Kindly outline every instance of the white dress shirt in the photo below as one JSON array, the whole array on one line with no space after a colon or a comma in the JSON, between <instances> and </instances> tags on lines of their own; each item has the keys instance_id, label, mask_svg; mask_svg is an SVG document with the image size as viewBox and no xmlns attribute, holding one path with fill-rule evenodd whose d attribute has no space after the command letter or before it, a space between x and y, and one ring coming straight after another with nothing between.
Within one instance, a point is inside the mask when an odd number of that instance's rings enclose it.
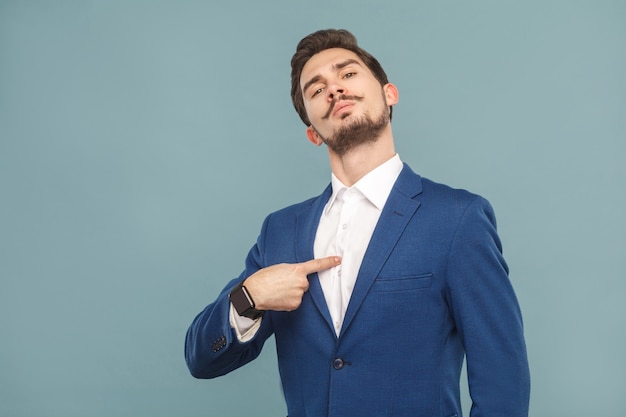
<instances>
[{"instance_id":1,"label":"white dress shirt","mask_svg":"<svg viewBox=\"0 0 626 417\"><path fill-rule=\"evenodd\" d=\"M346 187L333 173L331 180L333 192L322 213L314 241L314 257L342 256L342 263L330 269L318 272L320 282L337 336L339 335L345 314L363 258L383 208L396 180L404 167L398 154L368 173L351 187ZM238 315L231 303L230 310L230 322L241 342L246 342L254 336L260 325L262 318L255 321Z\"/></svg>"},{"instance_id":2,"label":"white dress shirt","mask_svg":"<svg viewBox=\"0 0 626 417\"><path fill-rule=\"evenodd\" d=\"M321 216L314 243L314 258L321 258L335 255L343 257L341 264L330 269L318 272L320 282L337 335L339 335L345 314L363 258L381 213L393 186L403 167L398 154L367 174L351 187L346 187L333 173L332 178L333 192Z\"/></svg>"}]
</instances>

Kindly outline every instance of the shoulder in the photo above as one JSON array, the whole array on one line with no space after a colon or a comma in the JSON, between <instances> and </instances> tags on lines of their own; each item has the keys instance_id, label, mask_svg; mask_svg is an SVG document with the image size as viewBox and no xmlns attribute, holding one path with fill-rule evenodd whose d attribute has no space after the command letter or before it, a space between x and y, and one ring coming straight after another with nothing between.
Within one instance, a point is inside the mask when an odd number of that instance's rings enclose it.
<instances>
[{"instance_id":1,"label":"shoulder","mask_svg":"<svg viewBox=\"0 0 626 417\"><path fill-rule=\"evenodd\" d=\"M477 227L481 225L489 225L489 229L496 226L496 218L493 208L487 199L482 196L462 188L455 188L419 175L414 173L406 164L405 168L398 179L396 186L403 194L409 195L419 203L420 221L427 223L431 227L436 227L438 231L445 229L452 232L465 224L472 224Z\"/></svg>"},{"instance_id":2,"label":"shoulder","mask_svg":"<svg viewBox=\"0 0 626 417\"><path fill-rule=\"evenodd\" d=\"M440 202L465 207L473 203L477 203L488 202L485 198L477 194L462 188L454 188L448 185L430 180L422 177L423 194L430 199Z\"/></svg>"},{"instance_id":3,"label":"shoulder","mask_svg":"<svg viewBox=\"0 0 626 417\"><path fill-rule=\"evenodd\" d=\"M295 216L303 212L307 212L317 205L322 204L326 204L332 192L332 187L331 189L330 183L323 192L319 195L297 203L287 206L283 208L270 213L269 217L270 216L286 217Z\"/></svg>"},{"instance_id":4,"label":"shoulder","mask_svg":"<svg viewBox=\"0 0 626 417\"><path fill-rule=\"evenodd\" d=\"M489 202L483 197L477 194L462 188L455 188L445 184L427 178L413 172L409 166L405 164L405 168L397 181L397 187L400 191L405 190L416 190L415 194L415 198L423 205L435 207L439 209L464 211L468 206L489 206Z\"/></svg>"},{"instance_id":5,"label":"shoulder","mask_svg":"<svg viewBox=\"0 0 626 417\"><path fill-rule=\"evenodd\" d=\"M273 223L271 224L282 223L286 225L295 222L298 218L303 216L308 217L313 213L321 210L329 199L332 192L332 188L329 184L324 191L319 195L297 203L288 206L270 213L265 220L266 224Z\"/></svg>"}]
</instances>

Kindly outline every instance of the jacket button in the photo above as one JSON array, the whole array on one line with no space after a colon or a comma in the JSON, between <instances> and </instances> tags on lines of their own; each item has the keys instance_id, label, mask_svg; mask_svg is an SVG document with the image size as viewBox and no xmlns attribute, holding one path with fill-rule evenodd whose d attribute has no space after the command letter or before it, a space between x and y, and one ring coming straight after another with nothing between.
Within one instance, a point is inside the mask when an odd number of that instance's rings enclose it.
<instances>
[{"instance_id":1,"label":"jacket button","mask_svg":"<svg viewBox=\"0 0 626 417\"><path fill-rule=\"evenodd\" d=\"M227 342L225 337L223 336L213 342L211 346L213 351L216 352L217 352L226 346Z\"/></svg>"},{"instance_id":2,"label":"jacket button","mask_svg":"<svg viewBox=\"0 0 626 417\"><path fill-rule=\"evenodd\" d=\"M340 358L338 358L333 361L333 368L337 370L339 370L343 368L344 366L344 361Z\"/></svg>"}]
</instances>

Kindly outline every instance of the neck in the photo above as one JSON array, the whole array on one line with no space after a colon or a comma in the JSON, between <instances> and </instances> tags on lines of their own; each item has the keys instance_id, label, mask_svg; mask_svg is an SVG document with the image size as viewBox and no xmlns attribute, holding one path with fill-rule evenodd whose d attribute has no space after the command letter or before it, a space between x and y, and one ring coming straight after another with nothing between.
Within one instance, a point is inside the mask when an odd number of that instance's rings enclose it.
<instances>
[{"instance_id":1,"label":"neck","mask_svg":"<svg viewBox=\"0 0 626 417\"><path fill-rule=\"evenodd\" d=\"M338 155L328 148L331 169L334 175L345 185L349 187L353 185L368 173L390 159L396 154L390 124L382 133L380 138L374 142L366 143L351 149L342 156Z\"/></svg>"}]
</instances>

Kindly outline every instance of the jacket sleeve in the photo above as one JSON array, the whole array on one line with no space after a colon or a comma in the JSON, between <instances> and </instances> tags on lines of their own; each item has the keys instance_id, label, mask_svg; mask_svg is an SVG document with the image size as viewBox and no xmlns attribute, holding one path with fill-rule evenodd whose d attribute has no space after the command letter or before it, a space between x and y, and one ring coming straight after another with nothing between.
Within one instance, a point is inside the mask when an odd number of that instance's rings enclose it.
<instances>
[{"instance_id":1,"label":"jacket sleeve","mask_svg":"<svg viewBox=\"0 0 626 417\"><path fill-rule=\"evenodd\" d=\"M527 417L529 408L530 378L520 308L508 275L508 268L503 258L501 244L497 234L495 217L491 206L484 198L476 197L468 204L460 220L451 246L447 274L449 298L456 325L465 347L469 386L472 403L470 417Z\"/></svg>"},{"instance_id":2,"label":"jacket sleeve","mask_svg":"<svg viewBox=\"0 0 626 417\"><path fill-rule=\"evenodd\" d=\"M229 319L230 304L229 293L234 286L258 270L264 267L263 244L269 217L264 223L261 233L255 245L247 255L245 271L237 278L229 282L214 302L210 304L196 316L187 331L185 343L185 357L187 365L192 375L197 378L214 378L228 373L242 366L256 358L260 353L264 343L272 333L271 318L269 314L265 314L258 332L250 341L243 343L238 340L235 330L231 327Z\"/></svg>"}]
</instances>

